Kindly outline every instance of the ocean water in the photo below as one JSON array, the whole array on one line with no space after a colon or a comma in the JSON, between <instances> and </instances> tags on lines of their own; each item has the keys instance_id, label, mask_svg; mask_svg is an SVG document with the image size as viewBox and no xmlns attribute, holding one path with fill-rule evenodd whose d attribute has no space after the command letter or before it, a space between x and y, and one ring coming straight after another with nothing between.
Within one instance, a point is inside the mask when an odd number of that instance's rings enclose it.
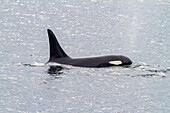
<instances>
[{"instance_id":1,"label":"ocean water","mask_svg":"<svg viewBox=\"0 0 170 113\"><path fill-rule=\"evenodd\" d=\"M45 1L37 0L30 1L22 0L1 0L0 3L0 112L3 113L88 113L138 113L166 113L170 112L170 38L169 34L170 30L169 21L170 15L169 0L129 0L125 1L121 0L58 0ZM69 66L60 64L44 65L48 60L49 56L49 45L47 33L47 29L53 30L62 47L69 56L74 57L80 57L104 55L125 55L132 59L133 63L131 66L102 68L82 68Z\"/></svg>"}]
</instances>

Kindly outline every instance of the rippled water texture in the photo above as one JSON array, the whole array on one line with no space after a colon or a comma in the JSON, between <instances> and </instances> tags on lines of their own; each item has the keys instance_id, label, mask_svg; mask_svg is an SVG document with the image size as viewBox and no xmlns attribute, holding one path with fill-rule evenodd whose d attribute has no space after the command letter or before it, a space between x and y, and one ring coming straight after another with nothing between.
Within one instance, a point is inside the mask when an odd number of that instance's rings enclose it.
<instances>
[{"instance_id":1,"label":"rippled water texture","mask_svg":"<svg viewBox=\"0 0 170 113\"><path fill-rule=\"evenodd\" d=\"M11 1L5 0L1 0L0 3L0 112L5 113L15 113L19 112L24 113L47 113L66 112L78 113L87 112L92 113L96 112L115 113L124 113L128 112L133 113L139 112L158 113L168 113L170 110L170 48L169 26L170 10L168 0L106 0L86 0L82 1L74 0L55 0L47 1L37 0L30 1L22 0L15 0ZM44 65L48 60L49 56L48 39L46 30L49 28L52 29L56 35L61 45L68 55L75 57L79 57L114 54L119 54L127 56L134 62L131 66L103 68L81 68L58 64L48 65Z\"/></svg>"}]
</instances>

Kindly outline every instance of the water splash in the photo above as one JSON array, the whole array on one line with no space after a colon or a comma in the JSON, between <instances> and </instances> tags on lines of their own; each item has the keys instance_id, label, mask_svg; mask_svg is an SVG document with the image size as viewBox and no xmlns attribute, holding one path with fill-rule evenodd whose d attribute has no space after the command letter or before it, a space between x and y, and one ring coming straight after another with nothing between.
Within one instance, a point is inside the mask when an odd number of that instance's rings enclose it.
<instances>
[{"instance_id":1,"label":"water splash","mask_svg":"<svg viewBox=\"0 0 170 113\"><path fill-rule=\"evenodd\" d=\"M147 63L140 62L138 63L134 63L129 69L135 72L137 74L135 76L152 77L157 76L166 77L166 73L168 73L168 69L160 69L160 67L153 67L149 65L145 64Z\"/></svg>"},{"instance_id":2,"label":"water splash","mask_svg":"<svg viewBox=\"0 0 170 113\"><path fill-rule=\"evenodd\" d=\"M88 75L102 75L100 76L107 75L129 76L134 77L140 76L145 77L166 77L166 75L170 72L170 68L164 69L159 68L161 67L153 67L142 62L136 62L129 66L124 66L120 67L118 66L106 68L89 68L75 67L68 65L61 64L57 63L47 63L49 64L40 63L34 62L36 63L12 63L8 65L22 66L37 67L49 67L47 71L46 72L50 75L58 75L62 74L61 70L66 69L72 71L77 71L79 73L86 73Z\"/></svg>"}]
</instances>

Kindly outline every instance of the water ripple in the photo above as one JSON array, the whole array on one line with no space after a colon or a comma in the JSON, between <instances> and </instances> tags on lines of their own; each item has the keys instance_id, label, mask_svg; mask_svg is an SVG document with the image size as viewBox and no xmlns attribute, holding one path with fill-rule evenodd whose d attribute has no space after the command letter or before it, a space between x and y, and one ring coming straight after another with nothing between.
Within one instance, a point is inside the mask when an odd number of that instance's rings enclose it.
<instances>
[{"instance_id":1,"label":"water ripple","mask_svg":"<svg viewBox=\"0 0 170 113\"><path fill-rule=\"evenodd\" d=\"M60 64L56 63L51 63L47 65L43 63L39 63L35 62L36 63L12 63L7 65L11 66L9 65L21 66L38 67L49 67L47 71L46 72L51 75L56 75L64 73L62 72L60 73L61 70L66 69L71 73L71 71L75 72L76 73L83 73L81 74L92 76L92 75L103 76L112 75L125 76L138 77L136 76L149 77L156 77L154 76L162 77L166 77L166 74L168 74L170 70L169 68L165 69L161 69L158 67L156 68L146 64L142 62L136 63L134 63L130 66L125 66L119 67L119 66L104 68L89 68L75 67L67 65Z\"/></svg>"}]
</instances>

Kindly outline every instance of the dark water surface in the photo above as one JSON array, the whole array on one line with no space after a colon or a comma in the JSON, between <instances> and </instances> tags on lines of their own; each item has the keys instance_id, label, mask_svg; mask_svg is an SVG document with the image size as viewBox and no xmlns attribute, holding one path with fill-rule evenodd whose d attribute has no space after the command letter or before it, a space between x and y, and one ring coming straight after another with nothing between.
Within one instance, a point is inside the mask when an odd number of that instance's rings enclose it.
<instances>
[{"instance_id":1,"label":"dark water surface","mask_svg":"<svg viewBox=\"0 0 170 113\"><path fill-rule=\"evenodd\" d=\"M1 0L0 3L0 112L5 113L54 113L59 112L70 113L68 112L77 113L87 112L92 113L97 112L114 113L124 113L128 112L133 113L139 112L158 113L168 113L170 110L170 43L169 28L170 9L168 0L107 0L109 1L91 0L80 1L72 0L48 1L35 0L37 1L15 0L11 1L5 0ZM121 54L130 57L134 63L130 66L123 67L97 68L81 68L63 65L53 66L45 66L44 63L47 62L49 56L48 39L46 29L51 28L55 33L60 43L67 54L73 57L79 57L114 54Z\"/></svg>"}]
</instances>

